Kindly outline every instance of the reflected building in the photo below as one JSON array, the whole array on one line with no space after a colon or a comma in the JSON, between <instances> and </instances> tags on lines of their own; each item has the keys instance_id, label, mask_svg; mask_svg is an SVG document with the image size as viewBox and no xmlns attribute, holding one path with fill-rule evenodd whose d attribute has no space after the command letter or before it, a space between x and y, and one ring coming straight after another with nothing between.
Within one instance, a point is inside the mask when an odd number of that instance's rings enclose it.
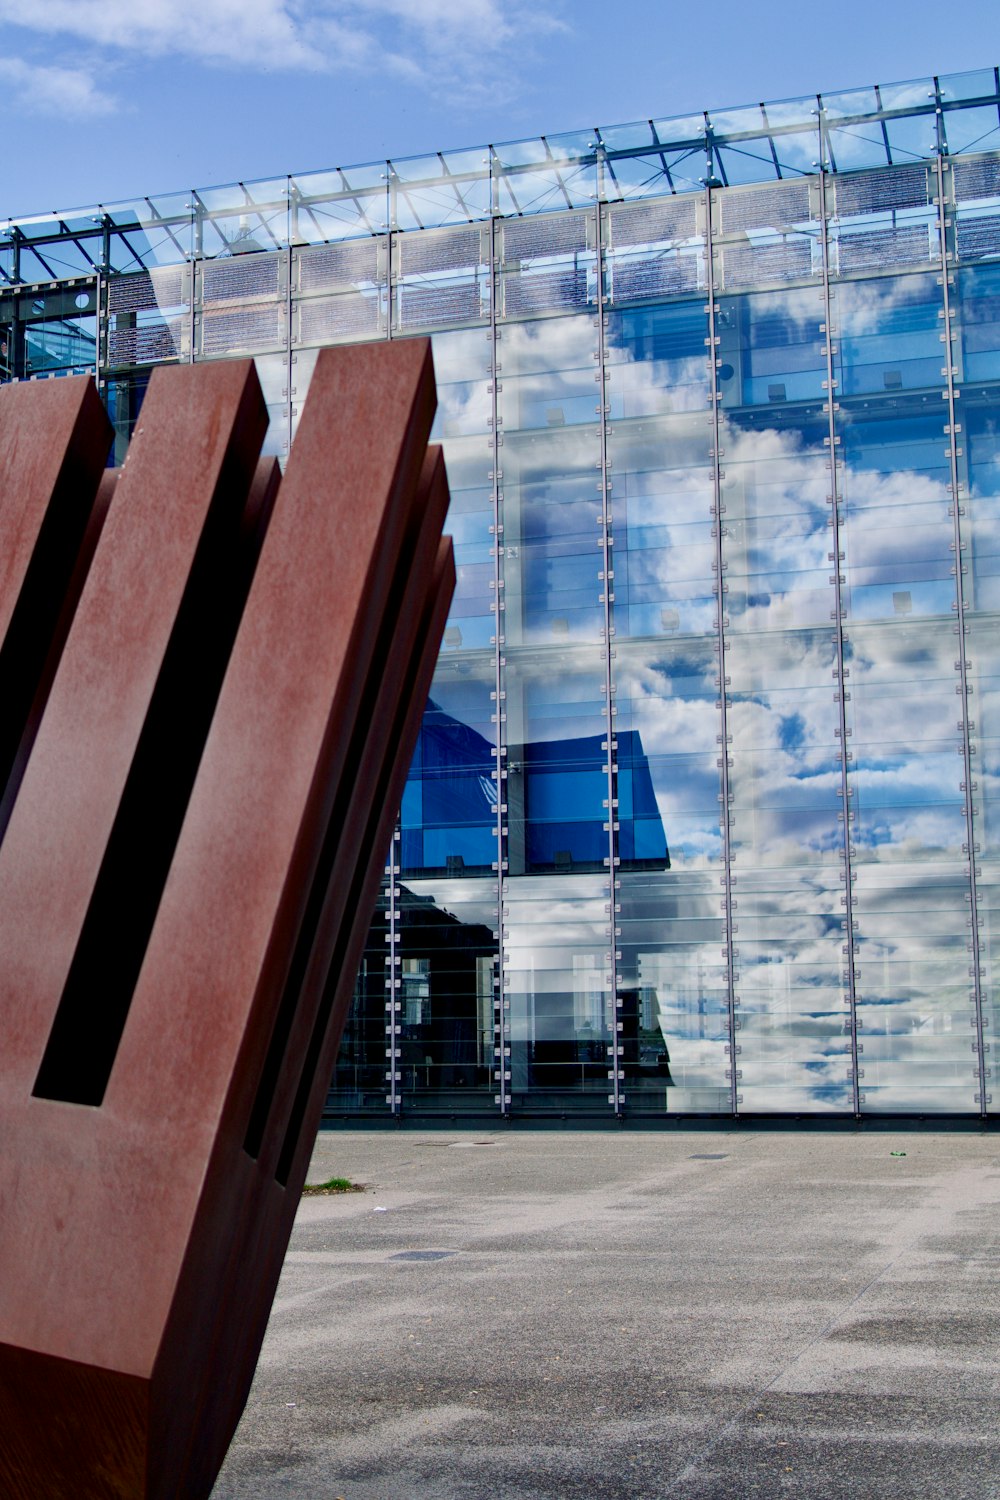
<instances>
[{"instance_id":1,"label":"reflected building","mask_svg":"<svg viewBox=\"0 0 1000 1500\"><path fill-rule=\"evenodd\" d=\"M429 333L433 337L459 582L329 1101L330 1120L670 1119L706 1115L991 1117L1000 1109L992 935L1000 907L1000 482L1000 83L989 69L969 73L141 200L0 225L0 377L17 379L93 369L115 424L121 458L154 364L255 355L271 414L270 451L287 452L320 346Z\"/></svg>"}]
</instances>

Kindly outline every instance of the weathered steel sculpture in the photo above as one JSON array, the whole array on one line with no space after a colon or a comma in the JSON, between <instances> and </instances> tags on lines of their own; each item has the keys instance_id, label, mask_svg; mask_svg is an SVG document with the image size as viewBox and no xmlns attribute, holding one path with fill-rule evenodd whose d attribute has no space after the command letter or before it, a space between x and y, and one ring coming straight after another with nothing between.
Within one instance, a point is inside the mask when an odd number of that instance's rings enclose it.
<instances>
[{"instance_id":1,"label":"weathered steel sculpture","mask_svg":"<svg viewBox=\"0 0 1000 1500\"><path fill-rule=\"evenodd\" d=\"M267 414L250 361L156 371L118 479L102 470L110 432L93 386L81 377L0 391L0 1493L7 1500L196 1500L209 1494L247 1396L297 1205L454 581L450 543L440 537L448 496L441 451L427 446L435 399L429 345L410 342L322 351L284 477L260 454Z\"/></svg>"}]
</instances>

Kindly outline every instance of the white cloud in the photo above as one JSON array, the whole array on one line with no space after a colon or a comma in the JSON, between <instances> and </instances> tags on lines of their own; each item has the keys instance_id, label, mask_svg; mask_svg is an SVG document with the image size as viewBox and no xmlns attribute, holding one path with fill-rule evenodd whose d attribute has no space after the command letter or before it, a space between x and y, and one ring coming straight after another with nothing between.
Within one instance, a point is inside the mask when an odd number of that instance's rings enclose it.
<instances>
[{"instance_id":1,"label":"white cloud","mask_svg":"<svg viewBox=\"0 0 1000 1500\"><path fill-rule=\"evenodd\" d=\"M0 61L0 79L6 87L8 104L21 111L37 114L50 114L68 118L92 118L110 113L116 108L111 97L96 87L92 78L82 69L48 65L34 65L17 57L2 57Z\"/></svg>"},{"instance_id":2,"label":"white cloud","mask_svg":"<svg viewBox=\"0 0 1000 1500\"><path fill-rule=\"evenodd\" d=\"M75 36L91 44L156 56L172 54L192 56L207 62L226 62L253 67L322 67L323 57L305 38L301 21L284 0L36 0L28 10L8 0L0 0L0 20L47 34Z\"/></svg>"},{"instance_id":3,"label":"white cloud","mask_svg":"<svg viewBox=\"0 0 1000 1500\"><path fill-rule=\"evenodd\" d=\"M516 39L523 46L531 35L546 35L560 25L547 11L497 0L34 0L30 8L10 0L0 0L0 24L57 38L84 42L99 55L192 59L199 63L264 72L278 70L315 73L379 72L428 89L447 85L454 96L504 88L501 63ZM102 98L84 70L74 69L35 69L43 73L71 73L79 79L80 93ZM12 58L7 66L32 66Z\"/></svg>"}]
</instances>

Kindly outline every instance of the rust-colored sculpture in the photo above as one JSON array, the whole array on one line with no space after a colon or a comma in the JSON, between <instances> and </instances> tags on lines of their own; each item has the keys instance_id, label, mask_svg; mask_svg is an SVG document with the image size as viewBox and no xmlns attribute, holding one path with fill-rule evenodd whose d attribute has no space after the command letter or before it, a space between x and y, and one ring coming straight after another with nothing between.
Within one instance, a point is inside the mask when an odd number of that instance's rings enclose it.
<instances>
[{"instance_id":1,"label":"rust-colored sculpture","mask_svg":"<svg viewBox=\"0 0 1000 1500\"><path fill-rule=\"evenodd\" d=\"M295 1213L454 580L450 544L441 538L448 493L440 451L427 446L435 398L429 345L413 342L322 351L284 478L271 460L258 461L267 418L252 363L239 361L155 372L118 482L101 469L110 433L92 385L80 378L0 391L0 1358L0 1491L6 1500L196 1500L209 1494L246 1399Z\"/></svg>"}]
</instances>

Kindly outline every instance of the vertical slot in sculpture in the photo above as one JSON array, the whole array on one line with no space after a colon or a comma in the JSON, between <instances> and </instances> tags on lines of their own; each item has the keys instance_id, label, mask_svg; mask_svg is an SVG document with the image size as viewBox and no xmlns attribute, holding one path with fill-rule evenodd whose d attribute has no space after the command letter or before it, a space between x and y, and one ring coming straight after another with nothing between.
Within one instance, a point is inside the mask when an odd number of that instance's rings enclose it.
<instances>
[{"instance_id":1,"label":"vertical slot in sculpture","mask_svg":"<svg viewBox=\"0 0 1000 1500\"><path fill-rule=\"evenodd\" d=\"M428 342L322 350L284 476L260 453L268 418L250 360L155 371L123 469L102 469L111 431L92 384L84 377L4 388L0 395L0 1347L0 1491L7 1500L199 1500L209 1494L247 1397L296 1210L453 587L451 545L441 534L449 496L440 449L427 446L436 397Z\"/></svg>"}]
</instances>

